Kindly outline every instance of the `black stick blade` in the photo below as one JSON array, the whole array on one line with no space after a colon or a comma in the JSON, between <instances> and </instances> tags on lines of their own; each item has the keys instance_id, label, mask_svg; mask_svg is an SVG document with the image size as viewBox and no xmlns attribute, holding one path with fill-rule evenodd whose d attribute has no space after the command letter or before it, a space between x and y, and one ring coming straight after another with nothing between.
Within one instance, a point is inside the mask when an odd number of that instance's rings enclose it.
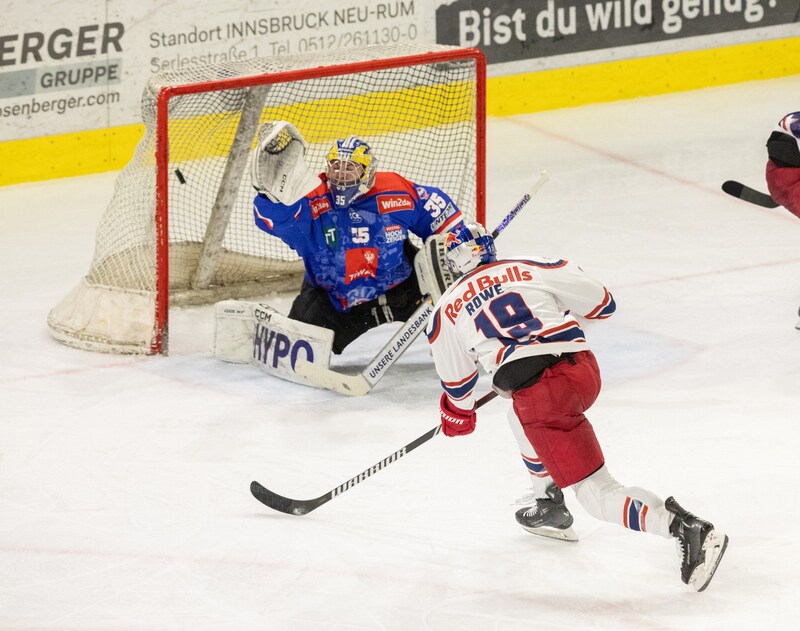
<instances>
[{"instance_id":1,"label":"black stick blade","mask_svg":"<svg viewBox=\"0 0 800 631\"><path fill-rule=\"evenodd\" d=\"M722 183L722 190L726 193L750 203L767 208L776 208L779 204L774 201L770 195L758 191L738 182L729 180Z\"/></svg>"},{"instance_id":2,"label":"black stick blade","mask_svg":"<svg viewBox=\"0 0 800 631\"><path fill-rule=\"evenodd\" d=\"M250 490L253 496L261 503L277 511L287 514L300 516L306 514L318 506L317 502L313 500L306 501L290 499L275 493L266 488L256 481L251 481Z\"/></svg>"}]
</instances>

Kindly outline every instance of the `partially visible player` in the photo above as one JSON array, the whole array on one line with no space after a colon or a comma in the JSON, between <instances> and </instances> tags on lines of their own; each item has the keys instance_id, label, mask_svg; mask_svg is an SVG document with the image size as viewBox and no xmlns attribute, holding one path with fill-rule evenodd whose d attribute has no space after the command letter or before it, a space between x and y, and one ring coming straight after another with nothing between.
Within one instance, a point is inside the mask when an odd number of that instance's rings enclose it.
<instances>
[{"instance_id":1,"label":"partially visible player","mask_svg":"<svg viewBox=\"0 0 800 631\"><path fill-rule=\"evenodd\" d=\"M377 158L368 144L354 135L337 140L327 154L324 172L318 175L309 171L304 161L306 142L292 123L265 123L259 131L259 141L251 160L252 182L258 193L254 201L254 218L258 228L281 239L302 257L305 265L305 277L300 293L293 302L289 315L292 319L334 330L333 352L337 354L367 330L387 322L408 320L420 304L427 288L420 288L413 263L417 249L409 240L410 233L424 239L446 232L463 224L462 213L450 197L437 187L413 183L397 173L378 171Z\"/></svg>"},{"instance_id":2,"label":"partially visible player","mask_svg":"<svg viewBox=\"0 0 800 631\"><path fill-rule=\"evenodd\" d=\"M461 276L439 299L427 331L437 371L444 389L440 402L442 430L448 437L472 433L476 420L474 388L478 380L478 365L493 376L493 388L514 402L508 418L534 483L533 504L516 512L516 520L531 533L574 541L573 518L566 506L561 488L572 487L580 504L594 517L629 529L677 539L682 551L681 580L701 592L709 584L729 540L710 523L687 512L671 497L665 501L646 489L621 485L608 471L599 442L584 412L595 402L601 387L600 371L577 317L604 319L614 314L617 305L609 291L572 262L534 257L497 260L493 238L478 224L468 224L448 237L446 259Z\"/></svg>"},{"instance_id":3,"label":"partially visible player","mask_svg":"<svg viewBox=\"0 0 800 631\"><path fill-rule=\"evenodd\" d=\"M768 157L766 168L766 178L770 194L773 200L800 218L800 112L794 112L783 117L778 123L767 141ZM800 319L794 327L800 331Z\"/></svg>"},{"instance_id":4,"label":"partially visible player","mask_svg":"<svg viewBox=\"0 0 800 631\"><path fill-rule=\"evenodd\" d=\"M770 194L775 201L800 218L800 112L794 112L783 117L778 123L767 141L768 157L766 168L766 178Z\"/></svg>"}]
</instances>

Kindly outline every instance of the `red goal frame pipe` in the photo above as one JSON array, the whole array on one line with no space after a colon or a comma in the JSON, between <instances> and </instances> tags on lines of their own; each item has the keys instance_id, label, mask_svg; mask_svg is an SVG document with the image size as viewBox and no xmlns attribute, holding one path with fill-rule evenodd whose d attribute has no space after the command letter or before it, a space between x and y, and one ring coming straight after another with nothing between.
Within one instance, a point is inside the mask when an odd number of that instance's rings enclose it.
<instances>
[{"instance_id":1,"label":"red goal frame pipe","mask_svg":"<svg viewBox=\"0 0 800 631\"><path fill-rule=\"evenodd\" d=\"M176 96L220 90L246 88L258 85L284 83L316 77L328 77L409 66L474 58L476 70L476 219L483 224L485 220L486 84L486 62L484 54L477 48L464 48L399 57L273 73L161 88L157 96L156 155L156 206L155 210L156 258L155 326L149 354L168 354L168 311L169 305L168 200L169 164L168 109L170 99Z\"/></svg>"}]
</instances>

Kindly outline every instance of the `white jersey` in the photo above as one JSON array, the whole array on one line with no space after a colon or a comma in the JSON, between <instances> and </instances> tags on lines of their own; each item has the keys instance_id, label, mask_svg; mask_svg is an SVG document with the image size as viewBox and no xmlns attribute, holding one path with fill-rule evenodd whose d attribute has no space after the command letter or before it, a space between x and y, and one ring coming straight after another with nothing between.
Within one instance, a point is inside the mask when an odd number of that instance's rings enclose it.
<instances>
[{"instance_id":1,"label":"white jersey","mask_svg":"<svg viewBox=\"0 0 800 631\"><path fill-rule=\"evenodd\" d=\"M604 286L587 275L576 265L567 261L538 258L502 260L481 266L461 278L446 291L437 303L426 331L438 374L449 397L462 409L471 409L475 403L474 388L478 379L477 363L492 374L501 365L527 356L581 351L589 349L585 335L573 313L591 319L608 318L616 309L614 299Z\"/></svg>"}]
</instances>

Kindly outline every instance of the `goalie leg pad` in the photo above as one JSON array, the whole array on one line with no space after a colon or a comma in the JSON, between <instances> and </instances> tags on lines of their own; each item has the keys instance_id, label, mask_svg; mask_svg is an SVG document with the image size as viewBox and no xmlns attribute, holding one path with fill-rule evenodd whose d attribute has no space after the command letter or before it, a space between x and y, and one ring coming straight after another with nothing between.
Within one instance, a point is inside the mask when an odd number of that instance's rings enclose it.
<instances>
[{"instance_id":1,"label":"goalie leg pad","mask_svg":"<svg viewBox=\"0 0 800 631\"><path fill-rule=\"evenodd\" d=\"M255 321L254 316L254 310L257 303L234 300L227 300L215 303L215 329L213 351L214 358L233 363L249 363L253 350L253 338Z\"/></svg>"},{"instance_id":2,"label":"goalie leg pad","mask_svg":"<svg viewBox=\"0 0 800 631\"><path fill-rule=\"evenodd\" d=\"M297 321L283 315L267 304L230 300L216 304L217 320L214 353L215 357L228 361L251 364L271 375L294 382L308 384L308 379L295 370L302 361L327 368L329 365L334 333L328 329Z\"/></svg>"},{"instance_id":3,"label":"goalie leg pad","mask_svg":"<svg viewBox=\"0 0 800 631\"><path fill-rule=\"evenodd\" d=\"M298 361L304 361L313 365L329 366L334 332L325 328L297 321L281 314L266 304L259 304L255 310L255 321L252 364L269 374L291 381L307 384L307 379L296 372Z\"/></svg>"}]
</instances>

